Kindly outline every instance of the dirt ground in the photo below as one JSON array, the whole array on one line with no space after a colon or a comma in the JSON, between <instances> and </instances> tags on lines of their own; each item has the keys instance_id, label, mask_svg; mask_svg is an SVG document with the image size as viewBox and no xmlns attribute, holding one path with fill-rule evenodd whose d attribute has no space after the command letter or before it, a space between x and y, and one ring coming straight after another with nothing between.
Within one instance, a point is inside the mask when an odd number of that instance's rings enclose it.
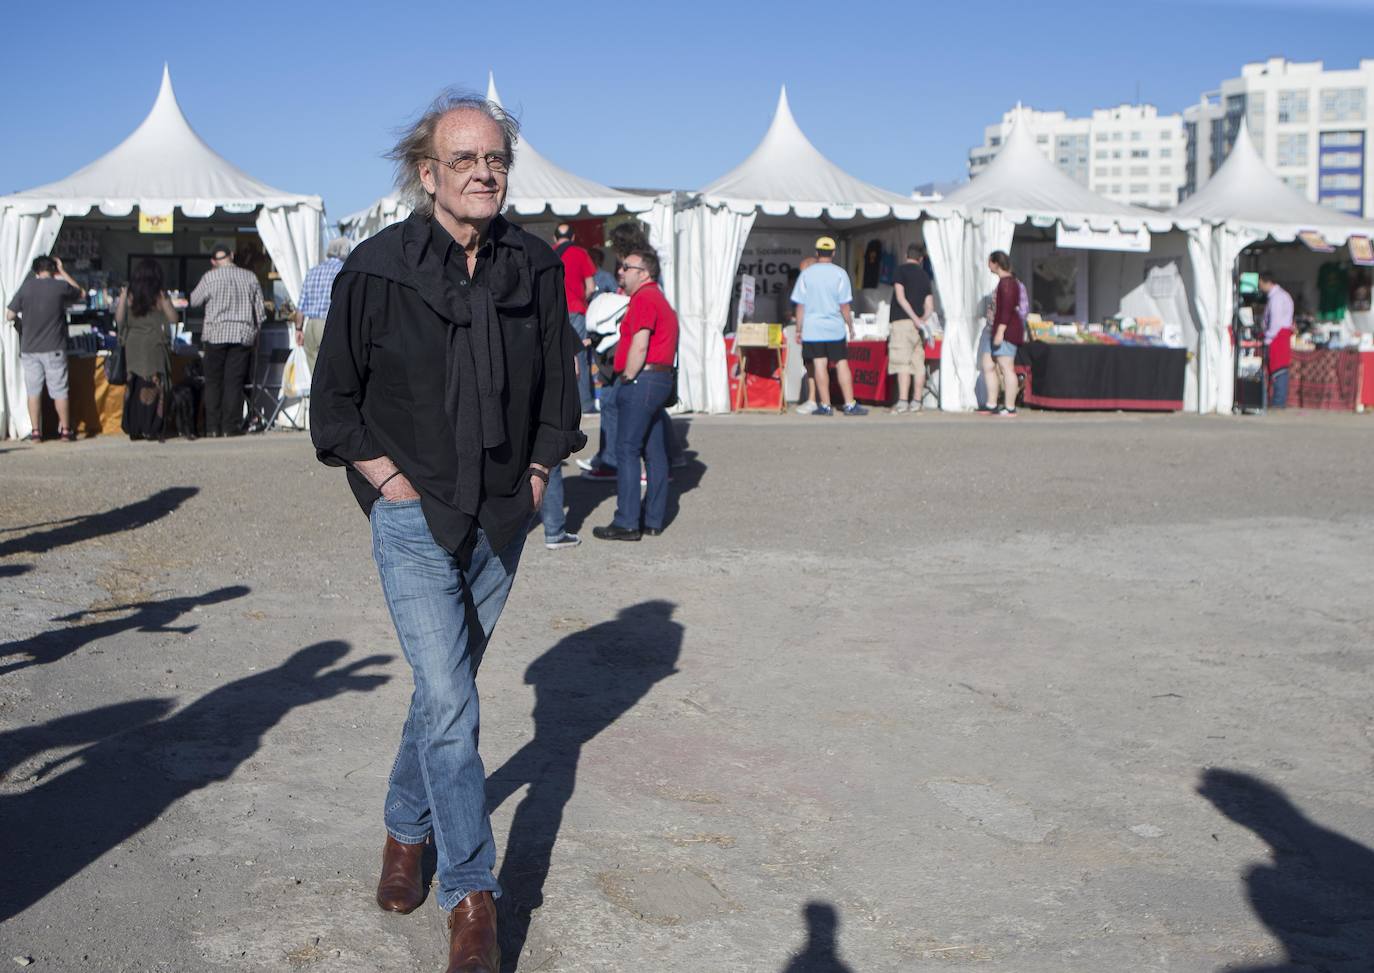
<instances>
[{"instance_id":1,"label":"dirt ground","mask_svg":"<svg viewBox=\"0 0 1374 973\"><path fill-rule=\"evenodd\" d=\"M1001 972L1374 970L1374 677L1374 419L1300 414L1254 418L1025 415L1015 420L874 414L866 418L742 417L679 421L693 461L675 476L674 518L665 536L624 545L589 538L613 511L612 486L566 474L578 550L547 552L537 527L482 674L485 757L499 848L508 968L522 971ZM408 918L379 913L371 899L381 841L380 806L410 687L376 582L367 527L337 471L319 466L301 433L226 441L0 445L0 963L31 959L36 971L429 971L443 969L442 920L432 902Z\"/></svg>"}]
</instances>

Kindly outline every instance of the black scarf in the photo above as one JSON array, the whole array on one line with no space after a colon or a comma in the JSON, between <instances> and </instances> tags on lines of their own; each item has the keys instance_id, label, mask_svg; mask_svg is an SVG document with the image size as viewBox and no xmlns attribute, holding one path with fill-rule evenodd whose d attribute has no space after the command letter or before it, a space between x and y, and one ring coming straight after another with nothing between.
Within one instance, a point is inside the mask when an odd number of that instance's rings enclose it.
<instances>
[{"instance_id":1,"label":"black scarf","mask_svg":"<svg viewBox=\"0 0 1374 973\"><path fill-rule=\"evenodd\" d=\"M489 236L490 255L479 276L458 287L445 268L445 260L466 260L465 252L443 232L436 234L429 218L412 215L403 231L404 259L411 272L407 281L448 324L445 389L445 410L453 429L458 460L455 493L456 506L471 517L477 514L482 488L485 451L502 445L507 439L503 400L506 384L505 348L499 313L528 307L533 298L533 270L519 237L500 216L492 223Z\"/></svg>"}]
</instances>

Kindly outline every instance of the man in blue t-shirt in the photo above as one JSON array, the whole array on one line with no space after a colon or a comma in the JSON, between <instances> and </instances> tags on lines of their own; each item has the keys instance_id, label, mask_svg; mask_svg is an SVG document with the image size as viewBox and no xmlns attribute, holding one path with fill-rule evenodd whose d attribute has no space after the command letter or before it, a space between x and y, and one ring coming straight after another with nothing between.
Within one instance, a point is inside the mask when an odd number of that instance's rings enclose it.
<instances>
[{"instance_id":1,"label":"man in blue t-shirt","mask_svg":"<svg viewBox=\"0 0 1374 973\"><path fill-rule=\"evenodd\" d=\"M851 282L845 271L834 264L836 245L832 237L822 236L816 242L816 263L801 272L793 289L791 300L797 307L796 316L797 338L802 344L803 363L812 369L819 402L812 415L833 416L830 394L829 367L833 363L844 400L843 415L866 415L868 411L854 399L852 377L847 358L847 337L854 337Z\"/></svg>"}]
</instances>

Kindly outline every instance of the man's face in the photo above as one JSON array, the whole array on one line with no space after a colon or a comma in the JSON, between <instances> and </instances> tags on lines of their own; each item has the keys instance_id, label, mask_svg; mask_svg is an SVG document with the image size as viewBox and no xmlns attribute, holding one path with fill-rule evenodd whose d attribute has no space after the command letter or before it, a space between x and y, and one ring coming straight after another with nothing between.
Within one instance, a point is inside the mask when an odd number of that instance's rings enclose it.
<instances>
[{"instance_id":1,"label":"man's face","mask_svg":"<svg viewBox=\"0 0 1374 973\"><path fill-rule=\"evenodd\" d=\"M477 111L461 110L447 114L438 123L434 137L434 156L445 164L457 159L475 158L475 165L466 171L456 171L438 162L424 160L419 163L418 170L424 188L434 196L435 210L465 222L486 223L499 214L507 191L508 173L492 171L485 160L490 155L506 157L503 130L494 120Z\"/></svg>"},{"instance_id":2,"label":"man's face","mask_svg":"<svg viewBox=\"0 0 1374 973\"><path fill-rule=\"evenodd\" d=\"M622 286L627 294L632 295L651 280L641 256L631 255L624 260L618 269L617 275Z\"/></svg>"},{"instance_id":3,"label":"man's face","mask_svg":"<svg viewBox=\"0 0 1374 973\"><path fill-rule=\"evenodd\" d=\"M1259 288L1263 294L1268 295L1275 285L1274 282L1262 280L1259 283Z\"/></svg>"}]
</instances>

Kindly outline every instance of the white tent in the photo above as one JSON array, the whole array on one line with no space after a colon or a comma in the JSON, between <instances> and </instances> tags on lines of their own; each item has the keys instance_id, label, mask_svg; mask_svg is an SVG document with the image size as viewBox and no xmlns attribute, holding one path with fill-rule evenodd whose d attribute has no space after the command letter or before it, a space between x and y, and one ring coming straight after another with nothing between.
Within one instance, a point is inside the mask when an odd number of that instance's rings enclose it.
<instances>
[{"instance_id":1,"label":"white tent","mask_svg":"<svg viewBox=\"0 0 1374 973\"><path fill-rule=\"evenodd\" d=\"M355 244L367 239L389 225L405 220L412 213L412 207L399 193L393 192L375 201L368 207L342 217L338 222L339 233Z\"/></svg>"},{"instance_id":2,"label":"white tent","mask_svg":"<svg viewBox=\"0 0 1374 973\"><path fill-rule=\"evenodd\" d=\"M80 218L96 210L108 217L127 217L137 208L141 214L166 216L178 209L188 218L209 218L217 209L241 215L258 211L255 226L292 300L298 299L304 273L319 260L323 204L319 197L288 193L259 182L215 153L193 130L180 109L165 65L160 89L151 111L135 131L111 151L63 180L0 198L0 302L6 302L22 282L34 257L50 251L65 218ZM0 429L12 436L27 436L29 426L15 328L3 323L0 332Z\"/></svg>"},{"instance_id":3,"label":"white tent","mask_svg":"<svg viewBox=\"0 0 1374 973\"><path fill-rule=\"evenodd\" d=\"M976 352L982 321L978 313L980 300L995 287L995 278L985 269L987 255L994 250L1010 251L1015 228L1023 223L1046 229L1059 227L1129 240L1139 245L1148 245L1150 233L1170 230L1176 222L1167 216L1107 200L1073 180L1041 153L1027 124L1016 123L997 156L983 173L942 200L946 210L925 227L925 240L930 253L945 320L945 332L941 360L941 408L948 410L973 409L977 369Z\"/></svg>"},{"instance_id":4,"label":"white tent","mask_svg":"<svg viewBox=\"0 0 1374 973\"><path fill-rule=\"evenodd\" d=\"M1203 411L1230 411L1233 399L1231 326L1235 308L1235 267L1241 252L1251 245L1270 238L1278 242L1293 242L1302 231L1318 231L1330 244L1343 245L1352 234L1374 235L1374 225L1309 201L1271 171L1256 151L1243 118L1235 143L1226 161L1205 185L1171 212L1176 218L1201 223L1190 235L1189 249L1194 278L1194 299L1198 318L1209 325L1207 331L1217 345L1212 354L1218 366L1204 374Z\"/></svg>"},{"instance_id":5,"label":"white tent","mask_svg":"<svg viewBox=\"0 0 1374 973\"><path fill-rule=\"evenodd\" d=\"M683 329L683 359L699 361L705 385L685 391L694 408L715 412L730 410L723 335L740 258L757 220L786 226L816 220L838 235L852 229L899 221L915 221L934 208L855 178L823 155L809 140L795 121L783 86L771 123L759 144L740 165L704 187L679 219L680 278L678 307Z\"/></svg>"}]
</instances>

